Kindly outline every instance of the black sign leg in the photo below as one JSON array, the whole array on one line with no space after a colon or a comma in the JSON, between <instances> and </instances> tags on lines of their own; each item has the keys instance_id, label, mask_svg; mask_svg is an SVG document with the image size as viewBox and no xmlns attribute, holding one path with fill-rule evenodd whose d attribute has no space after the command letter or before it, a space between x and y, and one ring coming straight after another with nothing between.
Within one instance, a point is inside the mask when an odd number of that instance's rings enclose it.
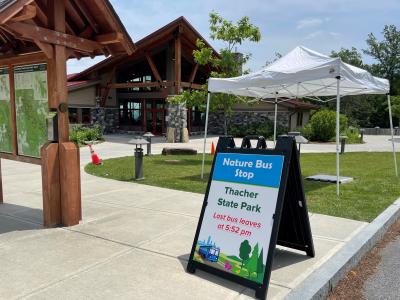
<instances>
[{"instance_id":1,"label":"black sign leg","mask_svg":"<svg viewBox=\"0 0 400 300\"><path fill-rule=\"evenodd\" d=\"M190 260L187 266L187 272L191 274L194 274L196 270L196 269L191 261Z\"/></svg>"},{"instance_id":2,"label":"black sign leg","mask_svg":"<svg viewBox=\"0 0 400 300\"><path fill-rule=\"evenodd\" d=\"M256 292L255 295L257 299L260 299L265 300L266 298L267 293L267 289L265 288L258 288L257 290L256 288Z\"/></svg>"}]
</instances>

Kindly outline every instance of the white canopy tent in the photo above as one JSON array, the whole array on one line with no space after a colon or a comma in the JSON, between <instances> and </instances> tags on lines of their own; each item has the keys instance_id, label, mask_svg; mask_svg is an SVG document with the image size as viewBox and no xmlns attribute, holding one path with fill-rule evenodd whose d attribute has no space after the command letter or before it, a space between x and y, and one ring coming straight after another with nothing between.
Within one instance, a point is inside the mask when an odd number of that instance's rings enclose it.
<instances>
[{"instance_id":1,"label":"white canopy tent","mask_svg":"<svg viewBox=\"0 0 400 300\"><path fill-rule=\"evenodd\" d=\"M389 91L390 87L388 80L372 76L369 72L345 63L339 58L332 58L304 47L299 46L272 64L256 72L233 78L209 78L203 153L202 178L204 174L204 168L205 148L207 136L209 108L211 93L223 93L246 97L253 97L265 101L270 101L275 104L274 141L276 140L277 107L279 103L294 98L302 98L324 102L337 100L336 117L336 159L337 192L339 196L339 179L340 175L339 144L340 132L339 123L340 101L341 97L351 95L374 94L383 94L387 95L389 111L393 153L396 177L398 176L396 156L393 135L393 126ZM325 98L334 96L334 98ZM267 99L275 99L273 101Z\"/></svg>"}]
</instances>

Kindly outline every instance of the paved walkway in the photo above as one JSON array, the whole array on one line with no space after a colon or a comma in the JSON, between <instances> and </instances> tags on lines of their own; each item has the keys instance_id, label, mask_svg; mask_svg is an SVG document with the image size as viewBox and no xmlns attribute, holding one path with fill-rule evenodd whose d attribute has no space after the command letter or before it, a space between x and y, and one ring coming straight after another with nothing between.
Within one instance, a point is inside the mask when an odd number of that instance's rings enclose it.
<instances>
[{"instance_id":1,"label":"paved walkway","mask_svg":"<svg viewBox=\"0 0 400 300\"><path fill-rule=\"evenodd\" d=\"M128 144L128 141L134 137L130 135L107 135L105 138L106 142L95 146L95 148L101 157L103 158L133 155L134 146ZM390 136L364 136L365 144L347 145L346 147L346 151L351 152L392 152L392 144L389 142ZM174 144L166 143L164 138L158 137L154 138L154 142L152 146L152 153L159 155L164 147L171 147L192 148L197 150L202 153L203 149L203 138L199 136L191 137L190 143L178 143ZM332 143L309 143L301 146L301 153L311 153L336 152L336 145ZM206 150L209 153L211 149L211 144L213 141L217 145L218 137L214 136L207 139ZM82 159L89 159L89 152L82 148ZM267 142L269 148L274 148L272 140ZM236 139L235 141L238 146L241 144L241 139ZM400 143L396 143L398 151L400 150Z\"/></svg>"},{"instance_id":2,"label":"paved walkway","mask_svg":"<svg viewBox=\"0 0 400 300\"><path fill-rule=\"evenodd\" d=\"M40 225L42 221L42 208L40 167L2 160L5 204L0 206L0 299L192 299L246 299L254 296L254 291L199 271L194 275L186 273L185 269L203 199L203 195L97 178L82 172L83 221L80 225L70 228L45 229ZM276 250L268 299L281 299L312 272L321 266L358 232L364 227L366 223L315 214L311 214L311 223L316 251L316 257L312 259L299 252L280 247ZM98 151L105 157L131 154L131 146L109 142L98 146ZM82 166L88 159L88 151L82 148Z\"/></svg>"}]
</instances>

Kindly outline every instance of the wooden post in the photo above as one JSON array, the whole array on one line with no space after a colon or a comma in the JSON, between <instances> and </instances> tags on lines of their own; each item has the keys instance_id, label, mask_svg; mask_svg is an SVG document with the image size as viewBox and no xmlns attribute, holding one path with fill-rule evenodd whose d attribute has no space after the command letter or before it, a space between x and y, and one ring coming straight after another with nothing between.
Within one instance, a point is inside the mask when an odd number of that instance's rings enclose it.
<instances>
[{"instance_id":1,"label":"wooden post","mask_svg":"<svg viewBox=\"0 0 400 300\"><path fill-rule=\"evenodd\" d=\"M59 148L58 143L50 143L43 146L41 150L42 164L42 176L43 198L43 219L45 227L54 227L61 224L61 210L60 187L60 178L59 155Z\"/></svg>"},{"instance_id":2,"label":"wooden post","mask_svg":"<svg viewBox=\"0 0 400 300\"><path fill-rule=\"evenodd\" d=\"M175 73L175 95L176 95L180 94L181 86L181 39L179 34L179 32L175 38Z\"/></svg>"},{"instance_id":3,"label":"wooden post","mask_svg":"<svg viewBox=\"0 0 400 300\"><path fill-rule=\"evenodd\" d=\"M66 62L67 58L65 45L59 45L54 45L54 53L53 58L48 60L49 103L49 108L53 109L57 109L58 121L58 155L54 155L55 147L51 146L47 148L42 149L44 156L42 160L44 223L49 226L53 226L57 223L67 226L77 225L81 218L81 200L80 177L79 152L75 144L69 142L68 98ZM54 1L49 1L49 24L50 28L63 33L66 31L65 18L65 1ZM58 181L51 176L58 169L59 170ZM50 159L54 161L44 161Z\"/></svg>"},{"instance_id":4,"label":"wooden post","mask_svg":"<svg viewBox=\"0 0 400 300\"><path fill-rule=\"evenodd\" d=\"M81 219L81 187L79 163L79 151L74 143L70 142L60 144L59 149L60 161L61 199L62 224L65 226L72 226L78 224Z\"/></svg>"}]
</instances>

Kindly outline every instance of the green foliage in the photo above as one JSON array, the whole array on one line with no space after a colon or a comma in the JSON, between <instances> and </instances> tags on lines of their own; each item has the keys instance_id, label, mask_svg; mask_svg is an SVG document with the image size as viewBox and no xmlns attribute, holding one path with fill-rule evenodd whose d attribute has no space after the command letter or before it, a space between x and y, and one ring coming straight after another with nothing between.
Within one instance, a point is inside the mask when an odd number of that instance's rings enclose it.
<instances>
[{"instance_id":1,"label":"green foliage","mask_svg":"<svg viewBox=\"0 0 400 300\"><path fill-rule=\"evenodd\" d=\"M242 262L241 269L243 266L244 262L245 262L249 259L249 255L251 251L251 247L248 240L244 240L241 244L239 250L239 257L241 258Z\"/></svg>"},{"instance_id":2,"label":"green foliage","mask_svg":"<svg viewBox=\"0 0 400 300\"><path fill-rule=\"evenodd\" d=\"M392 115L395 117L400 118L400 96L393 96L391 97L392 111Z\"/></svg>"},{"instance_id":3,"label":"green foliage","mask_svg":"<svg viewBox=\"0 0 400 300\"><path fill-rule=\"evenodd\" d=\"M336 112L334 111L324 109L317 112L311 117L310 124L311 128L311 133L309 136L312 140L325 142L330 140L335 137L336 131ZM347 125L348 121L346 116L340 114L340 132L345 132ZM307 130L310 130L308 127Z\"/></svg>"},{"instance_id":4,"label":"green foliage","mask_svg":"<svg viewBox=\"0 0 400 300\"><path fill-rule=\"evenodd\" d=\"M343 62L347 63L360 68L363 68L364 65L362 59L361 53L354 47L350 48L352 49L341 48L338 52L334 51L331 52L331 57L340 57Z\"/></svg>"},{"instance_id":5,"label":"green foliage","mask_svg":"<svg viewBox=\"0 0 400 300\"><path fill-rule=\"evenodd\" d=\"M70 141L74 142L79 145L84 145L86 140L87 141L97 141L101 139L102 137L102 130L100 126L96 125L92 127L85 127L81 125L75 125L77 126L73 126L71 131L70 132Z\"/></svg>"},{"instance_id":6,"label":"green foliage","mask_svg":"<svg viewBox=\"0 0 400 300\"><path fill-rule=\"evenodd\" d=\"M274 127L273 122L268 120L262 123L259 122L246 124L241 124L237 125L235 124L229 126L229 131L228 129L229 134L235 137L243 137L249 135L257 135L265 137L266 139L274 137L273 136ZM277 136L286 133L286 128L278 125L277 128Z\"/></svg>"},{"instance_id":7,"label":"green foliage","mask_svg":"<svg viewBox=\"0 0 400 300\"><path fill-rule=\"evenodd\" d=\"M395 94L395 88L394 83L395 79L399 77L400 69L400 31L398 31L395 25L385 25L385 26L382 32L383 36L383 41L378 41L374 34L370 33L366 41L368 48L363 50L364 53L374 58L379 64L372 65L371 70L375 75L378 75L388 79L391 83L391 94ZM398 87L396 92L400 92Z\"/></svg>"},{"instance_id":8,"label":"green foliage","mask_svg":"<svg viewBox=\"0 0 400 300\"><path fill-rule=\"evenodd\" d=\"M354 144L363 143L363 142L361 138L359 129L351 126L347 128L344 134L348 137L347 141L345 142L348 144Z\"/></svg>"},{"instance_id":9,"label":"green foliage","mask_svg":"<svg viewBox=\"0 0 400 300\"><path fill-rule=\"evenodd\" d=\"M204 41L198 40L196 43L197 49L193 51L193 55L195 62L202 66L207 65L212 66L213 70L210 77L222 78L233 77L241 75L242 71L242 66L250 59L250 54L239 55L236 52L236 47L246 41L259 42L261 38L261 34L259 28L250 23L249 17L244 17L238 20L236 24L221 17L218 13L211 12L209 21L210 25L211 39L222 41L225 45L220 51L219 55L215 55L213 50L205 45ZM224 130L227 135L227 118L232 111L232 106L236 103L245 101L248 99L225 94L213 95L210 107L210 111L221 110L224 112ZM207 98L206 88L204 91L189 91L169 99L170 103L186 103L187 107L200 106L204 106Z\"/></svg>"},{"instance_id":10,"label":"green foliage","mask_svg":"<svg viewBox=\"0 0 400 300\"><path fill-rule=\"evenodd\" d=\"M246 264L246 268L248 271L248 276L250 279L250 277L253 273L257 273L258 267L259 253L259 249L258 242L254 247L250 258L247 262Z\"/></svg>"}]
</instances>

